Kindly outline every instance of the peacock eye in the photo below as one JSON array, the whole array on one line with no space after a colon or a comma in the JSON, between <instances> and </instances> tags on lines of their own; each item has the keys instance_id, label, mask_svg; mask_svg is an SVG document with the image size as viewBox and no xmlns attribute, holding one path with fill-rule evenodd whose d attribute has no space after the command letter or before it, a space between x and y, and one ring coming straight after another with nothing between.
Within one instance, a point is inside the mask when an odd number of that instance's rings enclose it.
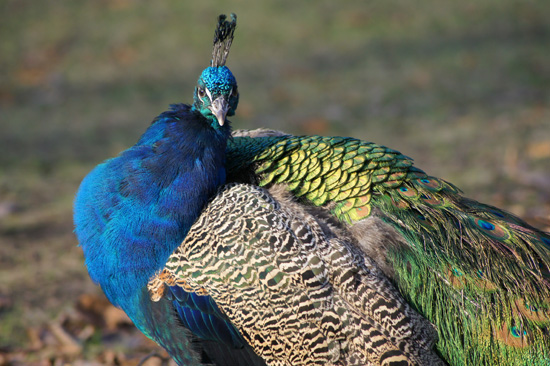
<instances>
[{"instance_id":1,"label":"peacock eye","mask_svg":"<svg viewBox=\"0 0 550 366\"><path fill-rule=\"evenodd\" d=\"M232 89L231 96L236 97L238 94L238 89L236 86Z\"/></svg>"},{"instance_id":2,"label":"peacock eye","mask_svg":"<svg viewBox=\"0 0 550 366\"><path fill-rule=\"evenodd\" d=\"M200 96L201 98L205 96L206 94L205 89L203 88L199 88L198 91L199 98Z\"/></svg>"}]
</instances>

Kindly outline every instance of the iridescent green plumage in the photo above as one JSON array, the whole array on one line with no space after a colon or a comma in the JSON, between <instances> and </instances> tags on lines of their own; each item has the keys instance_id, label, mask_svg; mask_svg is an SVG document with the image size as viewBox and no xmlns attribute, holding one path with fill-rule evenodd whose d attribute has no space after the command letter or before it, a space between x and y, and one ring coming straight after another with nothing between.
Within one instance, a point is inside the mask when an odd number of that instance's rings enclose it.
<instances>
[{"instance_id":1,"label":"iridescent green plumage","mask_svg":"<svg viewBox=\"0 0 550 366\"><path fill-rule=\"evenodd\" d=\"M550 359L550 273L550 236L530 226L518 218L497 208L465 198L455 186L438 178L431 177L413 166L410 159L391 149L349 138L310 136L306 137L272 136L268 137L237 137L228 146L228 171L236 177L244 176L247 169L253 169L255 182L265 187L283 183L303 204L323 207L343 222L353 234L366 228L370 218L378 217L395 229L400 245L369 244L358 243L370 257L380 257L380 250L385 261L379 264L398 285L404 295L417 310L435 324L439 331L438 351L452 364L515 364L520 365L547 364Z\"/></svg>"},{"instance_id":2,"label":"iridescent green plumage","mask_svg":"<svg viewBox=\"0 0 550 366\"><path fill-rule=\"evenodd\" d=\"M372 194L382 189L387 189L398 186L407 178L416 178L424 176L423 172L413 167L411 159L394 150L385 147L351 138L314 136L298 137L245 138L235 139L228 152L229 172L240 170L239 160L258 165L255 171L261 178L259 185L264 186L276 183L285 183L295 196L305 198L318 206L332 203L331 210L339 218L351 224L366 217L370 214ZM232 152L243 156L233 159Z\"/></svg>"}]
</instances>

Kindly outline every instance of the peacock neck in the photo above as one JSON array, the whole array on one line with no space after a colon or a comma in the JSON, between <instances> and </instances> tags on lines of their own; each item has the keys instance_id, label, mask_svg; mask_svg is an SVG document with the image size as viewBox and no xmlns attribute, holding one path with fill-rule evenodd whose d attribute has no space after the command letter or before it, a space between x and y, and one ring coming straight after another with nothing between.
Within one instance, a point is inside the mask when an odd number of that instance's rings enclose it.
<instances>
[{"instance_id":1,"label":"peacock neck","mask_svg":"<svg viewBox=\"0 0 550 366\"><path fill-rule=\"evenodd\" d=\"M109 217L105 227L98 228L102 235L92 240L81 240L86 258L90 276L101 285L110 301L122 307L129 315L138 313L136 301L140 292L152 276L163 268L169 256L182 242L191 226L217 188L225 182L225 150L230 131L229 127L212 129L201 114L193 111L187 105L177 105L157 118L136 145L98 167L99 171L94 174L104 178L98 193L110 199L104 200L110 206L93 208L92 216ZM91 180L98 181L91 172ZM94 195L98 192L95 186Z\"/></svg>"}]
</instances>

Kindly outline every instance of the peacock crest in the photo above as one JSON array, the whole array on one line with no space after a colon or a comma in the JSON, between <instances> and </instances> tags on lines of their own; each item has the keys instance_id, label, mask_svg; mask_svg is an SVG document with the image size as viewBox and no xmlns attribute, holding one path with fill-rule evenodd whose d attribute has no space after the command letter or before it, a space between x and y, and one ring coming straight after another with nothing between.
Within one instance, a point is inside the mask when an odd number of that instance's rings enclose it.
<instances>
[{"instance_id":1,"label":"peacock crest","mask_svg":"<svg viewBox=\"0 0 550 366\"><path fill-rule=\"evenodd\" d=\"M222 14L218 18L218 23L214 34L212 58L211 62L211 66L214 67L224 66L226 62L229 52L234 36L234 32L236 28L236 22L237 16L233 13L230 14L231 21L228 21L226 15Z\"/></svg>"}]
</instances>

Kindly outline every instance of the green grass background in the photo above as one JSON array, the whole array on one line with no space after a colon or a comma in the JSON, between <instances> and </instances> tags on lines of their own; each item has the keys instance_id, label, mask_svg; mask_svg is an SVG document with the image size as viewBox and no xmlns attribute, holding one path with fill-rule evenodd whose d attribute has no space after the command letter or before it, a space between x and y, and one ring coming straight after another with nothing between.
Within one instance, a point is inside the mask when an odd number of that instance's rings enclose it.
<instances>
[{"instance_id":1,"label":"green grass background","mask_svg":"<svg viewBox=\"0 0 550 366\"><path fill-rule=\"evenodd\" d=\"M505 0L454 1L448 0L323 1L167 1L114 0L78 1L64 0L0 0L0 296L13 304L0 310L0 346L18 347L25 342L25 327L46 322L74 302L80 293L97 291L84 270L82 256L72 232L71 203L80 180L93 166L133 144L151 121L171 103L190 101L196 78L209 61L215 17L220 13L237 12L238 27L228 63L239 83L241 102L233 123L234 128L270 127L298 134L348 135L390 146L414 158L417 165L429 173L456 183L470 197L508 209L544 229L550 226L550 2Z\"/></svg>"}]
</instances>

